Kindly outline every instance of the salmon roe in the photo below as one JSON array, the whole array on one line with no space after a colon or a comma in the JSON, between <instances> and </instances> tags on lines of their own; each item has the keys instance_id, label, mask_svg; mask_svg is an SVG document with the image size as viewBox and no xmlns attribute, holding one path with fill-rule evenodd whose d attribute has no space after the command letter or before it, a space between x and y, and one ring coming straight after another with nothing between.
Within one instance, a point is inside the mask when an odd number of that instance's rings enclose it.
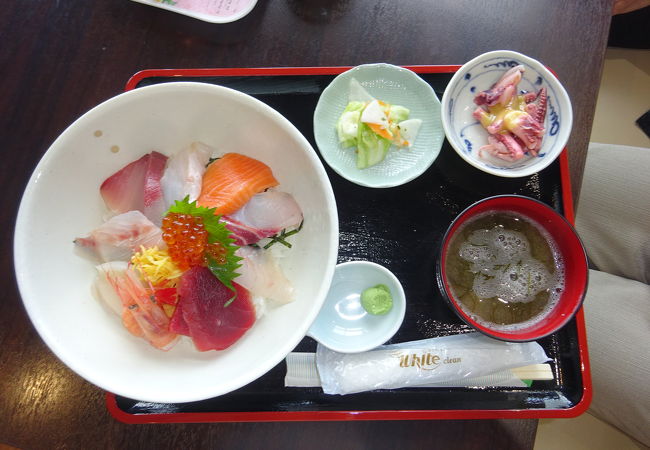
<instances>
[{"instance_id":1,"label":"salmon roe","mask_svg":"<svg viewBox=\"0 0 650 450\"><path fill-rule=\"evenodd\" d=\"M220 242L215 242L207 245L205 252L207 258L209 255L217 264L222 265L226 263L226 259L227 251L226 247Z\"/></svg>"},{"instance_id":2,"label":"salmon roe","mask_svg":"<svg viewBox=\"0 0 650 450\"><path fill-rule=\"evenodd\" d=\"M164 241L168 247L168 253L179 269L186 270L191 267L203 265L205 252L208 245L208 233L204 225L201 217L188 214L174 213L169 213L163 218L162 229L162 236Z\"/></svg>"}]
</instances>

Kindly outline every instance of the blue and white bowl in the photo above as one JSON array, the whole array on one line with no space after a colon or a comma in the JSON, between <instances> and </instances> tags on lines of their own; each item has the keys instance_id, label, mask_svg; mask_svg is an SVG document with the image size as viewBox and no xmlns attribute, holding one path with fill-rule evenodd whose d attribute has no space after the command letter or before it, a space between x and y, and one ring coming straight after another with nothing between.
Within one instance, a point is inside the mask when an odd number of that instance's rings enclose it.
<instances>
[{"instance_id":1,"label":"blue and white bowl","mask_svg":"<svg viewBox=\"0 0 650 450\"><path fill-rule=\"evenodd\" d=\"M500 50L482 54L463 65L453 76L442 98L442 122L447 139L459 155L471 165L488 173L504 177L523 177L541 171L554 161L562 151L568 140L572 126L572 106L567 92L554 75L538 61L514 51ZM547 112L544 126L546 130L538 156L534 157L528 154L523 158L514 162L504 161L488 155L479 158L478 150L487 143L488 133L472 115L476 107L473 101L476 94L491 87L508 69L520 64L526 68L518 87L519 92L537 92L541 87L546 87L548 96Z\"/></svg>"}]
</instances>

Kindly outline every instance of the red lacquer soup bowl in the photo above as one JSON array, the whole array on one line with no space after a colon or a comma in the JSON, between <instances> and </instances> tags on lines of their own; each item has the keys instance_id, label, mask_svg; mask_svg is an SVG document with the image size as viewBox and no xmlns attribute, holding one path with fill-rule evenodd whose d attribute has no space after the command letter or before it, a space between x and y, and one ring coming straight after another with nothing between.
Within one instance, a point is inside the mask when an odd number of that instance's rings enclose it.
<instances>
[{"instance_id":1,"label":"red lacquer soup bowl","mask_svg":"<svg viewBox=\"0 0 650 450\"><path fill-rule=\"evenodd\" d=\"M501 195L484 199L471 205L456 217L449 227L443 239L437 262L436 275L439 288L443 297L462 320L482 333L497 339L520 342L535 340L556 332L570 321L581 307L587 289L588 273L588 264L586 254L580 239L573 227L565 218L553 209L540 201L528 197L513 195ZM504 213L521 217L541 228L541 234L546 235L553 244L556 255L563 264L564 281L558 288L554 287L557 293L551 306L534 318L521 323L506 326L495 324L480 318L468 310L454 295L447 272L450 242L463 226L477 217L493 213Z\"/></svg>"}]
</instances>

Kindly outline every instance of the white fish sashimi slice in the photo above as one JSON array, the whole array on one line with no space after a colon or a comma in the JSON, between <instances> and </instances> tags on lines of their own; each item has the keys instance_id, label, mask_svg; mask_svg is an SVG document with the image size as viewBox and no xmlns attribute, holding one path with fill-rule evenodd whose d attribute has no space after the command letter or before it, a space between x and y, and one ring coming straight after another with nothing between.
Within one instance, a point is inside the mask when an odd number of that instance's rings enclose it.
<instances>
[{"instance_id":1,"label":"white fish sashimi slice","mask_svg":"<svg viewBox=\"0 0 650 450\"><path fill-rule=\"evenodd\" d=\"M350 80L348 101L351 102L356 101L365 103L375 100L373 96L369 94L363 86L355 78L351 78Z\"/></svg>"},{"instance_id":2,"label":"white fish sashimi slice","mask_svg":"<svg viewBox=\"0 0 650 450\"><path fill-rule=\"evenodd\" d=\"M146 217L159 227L162 223L162 219L166 209L164 203L163 194L161 186L161 180L166 162L168 160L167 156L161 154L156 152L152 152L148 168L145 174L143 196L144 209L142 211Z\"/></svg>"},{"instance_id":3,"label":"white fish sashimi slice","mask_svg":"<svg viewBox=\"0 0 650 450\"><path fill-rule=\"evenodd\" d=\"M255 195L241 208L229 217L249 227L261 230L269 230L270 235L274 234L284 229L295 228L299 226L303 219L302 209L291 194L285 192L269 190Z\"/></svg>"},{"instance_id":4,"label":"white fish sashimi slice","mask_svg":"<svg viewBox=\"0 0 650 450\"><path fill-rule=\"evenodd\" d=\"M74 243L93 251L103 262L116 261L129 261L134 251L140 250L140 246L149 247L163 245L161 229L153 223L139 211L130 211L113 217L96 229L90 232L88 236L74 239Z\"/></svg>"},{"instance_id":5,"label":"white fish sashimi slice","mask_svg":"<svg viewBox=\"0 0 650 450\"><path fill-rule=\"evenodd\" d=\"M414 143L419 131L422 124L422 119L408 119L403 121L398 124L400 132L400 142L398 142L398 145L411 147Z\"/></svg>"},{"instance_id":6,"label":"white fish sashimi slice","mask_svg":"<svg viewBox=\"0 0 650 450\"><path fill-rule=\"evenodd\" d=\"M128 263L123 261L110 261L97 266L96 265L97 275L93 283L93 289L98 298L113 312L118 316L122 316L123 306L122 301L116 291L108 280L108 275L115 276L119 275L121 276L125 274L128 268Z\"/></svg>"},{"instance_id":7,"label":"white fish sashimi slice","mask_svg":"<svg viewBox=\"0 0 650 450\"><path fill-rule=\"evenodd\" d=\"M192 144L171 157L168 162L161 180L161 184L166 207L171 206L174 201L183 199L188 195L190 203L199 197L201 189L202 178L209 160L213 153L214 149L204 143L198 142L193 142Z\"/></svg>"},{"instance_id":8,"label":"white fish sashimi slice","mask_svg":"<svg viewBox=\"0 0 650 450\"><path fill-rule=\"evenodd\" d=\"M258 296L269 300L278 305L289 303L293 301L293 287L290 281L286 277L273 256L265 250L245 246L240 248L236 251L236 255L242 257L241 266L237 271L241 274L234 280L240 285L249 290L253 296Z\"/></svg>"}]
</instances>

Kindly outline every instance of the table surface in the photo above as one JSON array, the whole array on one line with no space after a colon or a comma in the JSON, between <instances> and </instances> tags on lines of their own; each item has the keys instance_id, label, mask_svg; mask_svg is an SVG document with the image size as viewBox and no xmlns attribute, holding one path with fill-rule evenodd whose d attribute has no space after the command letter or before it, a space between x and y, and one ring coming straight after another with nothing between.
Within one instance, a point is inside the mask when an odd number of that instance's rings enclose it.
<instances>
[{"instance_id":1,"label":"table surface","mask_svg":"<svg viewBox=\"0 0 650 450\"><path fill-rule=\"evenodd\" d=\"M31 325L20 300L13 272L12 234L21 194L35 165L51 143L75 119L95 105L121 92L129 76L144 68L166 68L306 66L350 66L374 61L403 65L462 64L478 54L495 49L513 49L540 60L554 70L571 96L574 110L574 126L568 146L574 198L579 191L599 85L610 20L611 0L572 2L517 0L491 2L410 0L406 2L382 0L261 0L248 16L232 24L215 25L130 1L37 0L5 3L0 14L0 33L5 37L0 48L0 66L4 78L0 86L1 149L4 163L0 167L0 178L3 187L1 224L5 234L0 250L4 287L0 304L0 418L0 443L22 448L80 447L103 448L159 447L286 448L309 446L313 448L384 448L391 442L405 448L422 448L451 444L455 448L476 448L488 444L497 448L532 448L537 425L535 420L198 424L167 425L125 425L114 420L105 409L104 392L75 375L52 354Z\"/></svg>"}]
</instances>

